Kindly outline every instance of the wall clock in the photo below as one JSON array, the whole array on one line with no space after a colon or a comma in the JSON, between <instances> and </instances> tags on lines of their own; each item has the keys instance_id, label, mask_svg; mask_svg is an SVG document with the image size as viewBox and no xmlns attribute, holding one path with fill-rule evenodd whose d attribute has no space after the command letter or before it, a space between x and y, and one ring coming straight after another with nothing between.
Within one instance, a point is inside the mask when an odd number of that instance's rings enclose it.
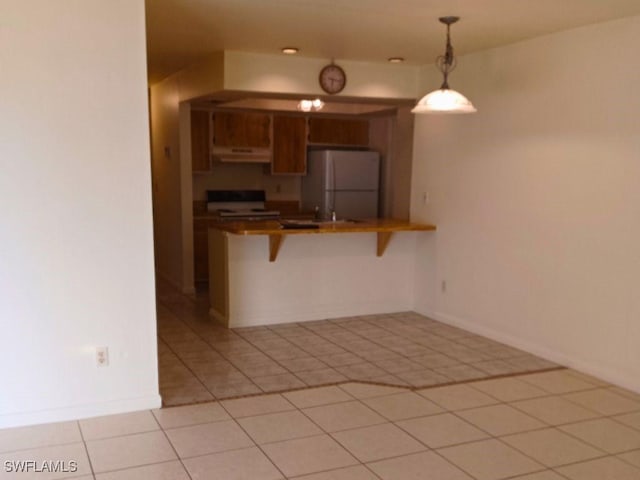
<instances>
[{"instance_id":1,"label":"wall clock","mask_svg":"<svg viewBox=\"0 0 640 480\"><path fill-rule=\"evenodd\" d=\"M346 73L342 68L335 64L332 63L322 68L319 75L319 84L324 91L329 94L336 94L342 91L346 85Z\"/></svg>"}]
</instances>

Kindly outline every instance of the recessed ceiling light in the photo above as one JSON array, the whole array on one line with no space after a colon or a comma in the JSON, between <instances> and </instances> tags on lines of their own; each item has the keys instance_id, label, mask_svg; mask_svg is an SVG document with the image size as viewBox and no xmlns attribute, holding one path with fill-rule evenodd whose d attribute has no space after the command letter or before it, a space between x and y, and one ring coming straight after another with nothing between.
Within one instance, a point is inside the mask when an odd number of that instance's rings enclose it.
<instances>
[{"instance_id":1,"label":"recessed ceiling light","mask_svg":"<svg viewBox=\"0 0 640 480\"><path fill-rule=\"evenodd\" d=\"M390 57L389 59L388 57L388 62L393 63L400 63L404 62L404 58L402 57Z\"/></svg>"},{"instance_id":2,"label":"recessed ceiling light","mask_svg":"<svg viewBox=\"0 0 640 480\"><path fill-rule=\"evenodd\" d=\"M281 49L282 53L286 54L291 55L298 53L299 49L296 47L285 47Z\"/></svg>"}]
</instances>

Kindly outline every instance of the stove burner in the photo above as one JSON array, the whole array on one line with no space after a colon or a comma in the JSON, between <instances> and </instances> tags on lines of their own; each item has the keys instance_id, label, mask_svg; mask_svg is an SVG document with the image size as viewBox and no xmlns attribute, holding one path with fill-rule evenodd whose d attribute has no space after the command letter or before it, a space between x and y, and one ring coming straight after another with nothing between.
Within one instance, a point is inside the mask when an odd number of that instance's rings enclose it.
<instances>
[{"instance_id":1,"label":"stove burner","mask_svg":"<svg viewBox=\"0 0 640 480\"><path fill-rule=\"evenodd\" d=\"M279 212L274 210L267 210L265 207L265 196L264 191L243 190L239 191L207 191L207 211L216 213L219 217L232 218L248 218L253 217L266 219L279 217Z\"/></svg>"}]
</instances>

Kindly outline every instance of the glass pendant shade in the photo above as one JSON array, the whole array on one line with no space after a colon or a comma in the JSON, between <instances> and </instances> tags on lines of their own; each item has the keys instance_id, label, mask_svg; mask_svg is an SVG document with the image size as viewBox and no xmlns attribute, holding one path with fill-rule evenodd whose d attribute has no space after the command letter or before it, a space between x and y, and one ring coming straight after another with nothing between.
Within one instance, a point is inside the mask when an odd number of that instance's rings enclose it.
<instances>
[{"instance_id":1,"label":"glass pendant shade","mask_svg":"<svg viewBox=\"0 0 640 480\"><path fill-rule=\"evenodd\" d=\"M420 100L412 110L412 113L449 113L454 114L469 113L473 113L477 111L470 101L465 96L454 90L441 88L426 95Z\"/></svg>"}]
</instances>

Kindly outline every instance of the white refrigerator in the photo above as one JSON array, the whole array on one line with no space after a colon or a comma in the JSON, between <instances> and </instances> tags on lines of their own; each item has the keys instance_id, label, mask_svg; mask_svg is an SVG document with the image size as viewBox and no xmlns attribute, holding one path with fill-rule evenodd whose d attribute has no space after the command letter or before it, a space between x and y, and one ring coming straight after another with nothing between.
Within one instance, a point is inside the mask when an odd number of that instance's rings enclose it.
<instances>
[{"instance_id":1,"label":"white refrigerator","mask_svg":"<svg viewBox=\"0 0 640 480\"><path fill-rule=\"evenodd\" d=\"M320 214L323 218L330 218L331 212L335 211L337 218L373 218L378 217L380 169L380 157L377 152L369 151L335 150L317 150L308 152L307 161L307 175L302 178L302 210L311 211L318 207Z\"/></svg>"}]
</instances>

